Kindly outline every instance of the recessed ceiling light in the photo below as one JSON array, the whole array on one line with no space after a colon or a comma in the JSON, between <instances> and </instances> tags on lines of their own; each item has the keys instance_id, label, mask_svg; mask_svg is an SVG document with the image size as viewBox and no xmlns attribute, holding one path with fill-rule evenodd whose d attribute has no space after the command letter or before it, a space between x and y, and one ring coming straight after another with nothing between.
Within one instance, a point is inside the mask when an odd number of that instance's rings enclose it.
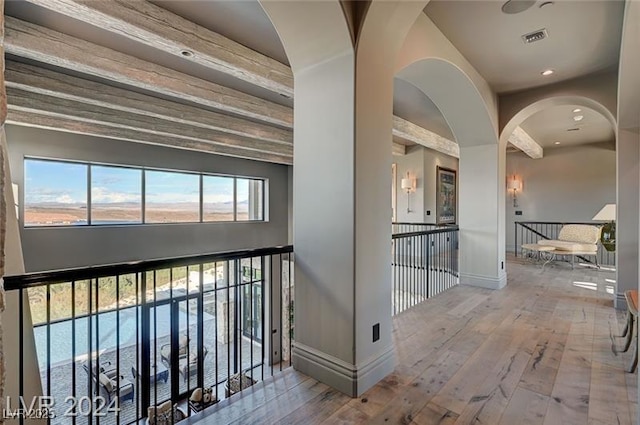
<instances>
[{"instance_id":1,"label":"recessed ceiling light","mask_svg":"<svg viewBox=\"0 0 640 425\"><path fill-rule=\"evenodd\" d=\"M578 113L582 111L580 108L577 108L572 111L574 113Z\"/></svg>"},{"instance_id":2,"label":"recessed ceiling light","mask_svg":"<svg viewBox=\"0 0 640 425\"><path fill-rule=\"evenodd\" d=\"M557 145L561 144L561 142L557 141L555 141L554 144Z\"/></svg>"},{"instance_id":3,"label":"recessed ceiling light","mask_svg":"<svg viewBox=\"0 0 640 425\"><path fill-rule=\"evenodd\" d=\"M539 6L539 8L543 8L544 7L553 5L555 3L552 1L546 1L542 3Z\"/></svg>"},{"instance_id":4,"label":"recessed ceiling light","mask_svg":"<svg viewBox=\"0 0 640 425\"><path fill-rule=\"evenodd\" d=\"M550 69L548 69L543 71L540 73L544 76L548 76L553 74L554 72L554 70Z\"/></svg>"},{"instance_id":5,"label":"recessed ceiling light","mask_svg":"<svg viewBox=\"0 0 640 425\"><path fill-rule=\"evenodd\" d=\"M533 6L536 2L536 0L509 0L503 4L501 9L503 13L508 14L515 14L520 13L528 9Z\"/></svg>"},{"instance_id":6,"label":"recessed ceiling light","mask_svg":"<svg viewBox=\"0 0 640 425\"><path fill-rule=\"evenodd\" d=\"M581 121L584 117L581 115L577 115L573 117L574 121L579 122L577 121Z\"/></svg>"}]
</instances>

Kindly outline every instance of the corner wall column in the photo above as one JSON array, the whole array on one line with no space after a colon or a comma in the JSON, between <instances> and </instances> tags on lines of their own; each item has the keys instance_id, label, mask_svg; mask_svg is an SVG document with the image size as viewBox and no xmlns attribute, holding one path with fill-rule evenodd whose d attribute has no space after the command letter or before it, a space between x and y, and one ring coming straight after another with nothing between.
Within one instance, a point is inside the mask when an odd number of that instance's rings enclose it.
<instances>
[{"instance_id":1,"label":"corner wall column","mask_svg":"<svg viewBox=\"0 0 640 425\"><path fill-rule=\"evenodd\" d=\"M356 136L357 131L369 135L376 132L377 113L386 114L386 108L356 108L356 92L354 54L349 52L296 73L295 98L294 199L295 297L296 339L293 350L293 362L295 368L351 396L357 396L393 370L393 355L391 333L391 261L390 254L391 212L389 205L391 186L390 173L381 172L391 168L391 112L388 113L388 135L383 131L371 139ZM378 323L380 330L380 340L372 342L373 327ZM364 132L364 127L372 127L369 132Z\"/></svg>"},{"instance_id":2,"label":"corner wall column","mask_svg":"<svg viewBox=\"0 0 640 425\"><path fill-rule=\"evenodd\" d=\"M640 213L640 198L639 194L640 180L640 146L638 133L628 130L618 129L616 155L617 192L616 249L616 284L615 307L619 309L626 309L626 302L624 296L625 290L637 289L639 272L639 258L640 224L638 220Z\"/></svg>"},{"instance_id":3,"label":"corner wall column","mask_svg":"<svg viewBox=\"0 0 640 425\"><path fill-rule=\"evenodd\" d=\"M459 168L460 172L459 183L460 272L460 283L492 289L500 289L506 286L505 256L504 241L505 234L504 217L504 177L504 166L500 167L500 148L498 143L476 146L461 146Z\"/></svg>"}]
</instances>

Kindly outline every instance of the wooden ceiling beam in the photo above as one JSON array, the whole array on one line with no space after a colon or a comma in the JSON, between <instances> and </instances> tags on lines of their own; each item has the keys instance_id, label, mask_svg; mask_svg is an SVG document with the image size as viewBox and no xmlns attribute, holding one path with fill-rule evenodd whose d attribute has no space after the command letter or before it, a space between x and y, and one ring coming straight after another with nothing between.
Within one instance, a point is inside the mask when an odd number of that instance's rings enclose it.
<instances>
[{"instance_id":1,"label":"wooden ceiling beam","mask_svg":"<svg viewBox=\"0 0 640 425\"><path fill-rule=\"evenodd\" d=\"M292 145L293 137L291 130L282 129L203 109L166 100L49 70L35 66L7 60L5 72L6 86L12 88L87 104L174 122L178 124L193 126L208 130L227 133L247 138Z\"/></svg>"},{"instance_id":2,"label":"wooden ceiling beam","mask_svg":"<svg viewBox=\"0 0 640 425\"><path fill-rule=\"evenodd\" d=\"M212 108L227 113L234 114L271 124L289 128L293 128L293 113L291 108L273 103L229 88L146 61L18 19L8 16L5 20L5 52L39 62L141 89L162 95Z\"/></svg>"},{"instance_id":3,"label":"wooden ceiling beam","mask_svg":"<svg viewBox=\"0 0 640 425\"><path fill-rule=\"evenodd\" d=\"M239 148L263 153L293 156L293 146L289 145L245 138L225 133L205 129L121 111L84 104L64 99L28 92L18 89L8 87L7 92L9 107L12 111L34 112L40 115L97 124L119 128L122 132L131 131L175 138L177 143L184 141L192 141L215 145Z\"/></svg>"},{"instance_id":4,"label":"wooden ceiling beam","mask_svg":"<svg viewBox=\"0 0 640 425\"><path fill-rule=\"evenodd\" d=\"M459 158L460 154L458 144L437 134L415 124L394 115L393 120L393 128L392 132L393 136L398 137L437 151L453 157Z\"/></svg>"},{"instance_id":5,"label":"wooden ceiling beam","mask_svg":"<svg viewBox=\"0 0 640 425\"><path fill-rule=\"evenodd\" d=\"M293 97L293 75L289 67L223 36L149 2L142 0L114 0L106 1L84 0L27 0L28 2L53 12L62 14L167 53L231 76L287 97Z\"/></svg>"},{"instance_id":6,"label":"wooden ceiling beam","mask_svg":"<svg viewBox=\"0 0 640 425\"><path fill-rule=\"evenodd\" d=\"M508 142L509 142L518 149L520 150L530 157L534 159L539 159L543 157L543 150L542 146L537 143L525 130L518 126L510 136L509 135Z\"/></svg>"},{"instance_id":7,"label":"wooden ceiling beam","mask_svg":"<svg viewBox=\"0 0 640 425\"><path fill-rule=\"evenodd\" d=\"M179 139L172 136L153 134L96 123L78 121L71 118L56 117L29 111L16 110L9 107L7 123L11 124L93 136L162 146L241 158L287 165L292 165L292 157L282 155L270 154L229 146L212 144L200 141Z\"/></svg>"}]
</instances>

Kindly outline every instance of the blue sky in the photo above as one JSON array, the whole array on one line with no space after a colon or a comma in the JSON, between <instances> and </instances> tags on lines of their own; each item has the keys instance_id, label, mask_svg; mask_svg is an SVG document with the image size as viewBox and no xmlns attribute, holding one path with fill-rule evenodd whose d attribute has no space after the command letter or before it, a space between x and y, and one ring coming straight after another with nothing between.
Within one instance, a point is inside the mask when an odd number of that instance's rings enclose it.
<instances>
[{"instance_id":1,"label":"blue sky","mask_svg":"<svg viewBox=\"0 0 640 425\"><path fill-rule=\"evenodd\" d=\"M86 204L87 190L87 166L82 164L63 163L46 161L25 160L25 203L28 204L48 202L67 203L82 203Z\"/></svg>"},{"instance_id":2,"label":"blue sky","mask_svg":"<svg viewBox=\"0 0 640 425\"><path fill-rule=\"evenodd\" d=\"M100 166L91 166L92 192L92 203L109 203L130 202L141 203L141 188L142 170Z\"/></svg>"},{"instance_id":3,"label":"blue sky","mask_svg":"<svg viewBox=\"0 0 640 425\"><path fill-rule=\"evenodd\" d=\"M87 184L87 164L82 164L26 159L25 164L25 204L34 204L48 202L73 204L86 204ZM134 169L93 165L91 170L92 188L92 203L141 202L141 188L142 170ZM147 170L145 174L146 184L146 203L199 202L199 175L173 172ZM233 177L203 176L204 203L227 203L233 201ZM237 193L239 203L248 200L248 179L237 179Z\"/></svg>"}]
</instances>

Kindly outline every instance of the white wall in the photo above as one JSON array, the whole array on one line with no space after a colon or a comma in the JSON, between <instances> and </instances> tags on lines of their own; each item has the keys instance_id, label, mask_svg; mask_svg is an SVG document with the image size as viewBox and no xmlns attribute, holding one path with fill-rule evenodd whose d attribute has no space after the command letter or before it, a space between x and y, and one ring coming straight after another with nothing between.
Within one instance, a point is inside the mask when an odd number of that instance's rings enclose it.
<instances>
[{"instance_id":1,"label":"white wall","mask_svg":"<svg viewBox=\"0 0 640 425\"><path fill-rule=\"evenodd\" d=\"M23 156L33 156L194 171L262 177L268 179L268 191L269 221L249 223L202 223L156 224L121 226L82 226L62 228L21 228L21 235L26 271L37 271L188 255L239 249L284 245L288 242L288 166L279 165L196 152L60 132L7 125L6 129L13 181L19 184L21 201L23 206Z\"/></svg>"},{"instance_id":2,"label":"white wall","mask_svg":"<svg viewBox=\"0 0 640 425\"><path fill-rule=\"evenodd\" d=\"M436 170L438 166L451 169L458 171L459 159L428 149L424 149L424 173L425 177L424 186L424 201L423 222L435 223L436 217L436 204L437 200L436 191ZM459 188L459 173L457 176ZM425 214L430 211L430 215ZM455 205L459 205L458 201Z\"/></svg>"},{"instance_id":3,"label":"white wall","mask_svg":"<svg viewBox=\"0 0 640 425\"><path fill-rule=\"evenodd\" d=\"M425 190L424 167L424 152L425 148L417 146L411 149L407 149L407 154L402 156L394 156L393 160L396 164L396 202L397 207L396 218L396 222L429 222L429 217L424 216L424 202ZM416 190L409 194L410 198L410 206L411 212L407 212L407 198L408 194L401 188L401 180L406 177L407 172L416 179Z\"/></svg>"},{"instance_id":4,"label":"white wall","mask_svg":"<svg viewBox=\"0 0 640 425\"><path fill-rule=\"evenodd\" d=\"M403 156L394 156L394 161L397 165L396 193L398 210L396 220L398 222L435 223L436 217L436 170L437 166L458 170L458 159L421 146L416 146L408 150L407 154ZM401 188L401 179L406 176L407 171L416 178L416 191L411 194L411 212L407 214L407 194Z\"/></svg>"},{"instance_id":5,"label":"white wall","mask_svg":"<svg viewBox=\"0 0 640 425\"><path fill-rule=\"evenodd\" d=\"M543 159L532 159L522 153L507 153L507 179L516 174L523 180L523 191L517 194L519 208L513 208L513 199L510 191L506 196L506 243L508 251L514 251L514 221L591 221L592 217L607 203L616 203L616 154L613 145L592 144L574 147L546 148ZM521 216L514 215L516 210L523 211Z\"/></svg>"}]
</instances>

